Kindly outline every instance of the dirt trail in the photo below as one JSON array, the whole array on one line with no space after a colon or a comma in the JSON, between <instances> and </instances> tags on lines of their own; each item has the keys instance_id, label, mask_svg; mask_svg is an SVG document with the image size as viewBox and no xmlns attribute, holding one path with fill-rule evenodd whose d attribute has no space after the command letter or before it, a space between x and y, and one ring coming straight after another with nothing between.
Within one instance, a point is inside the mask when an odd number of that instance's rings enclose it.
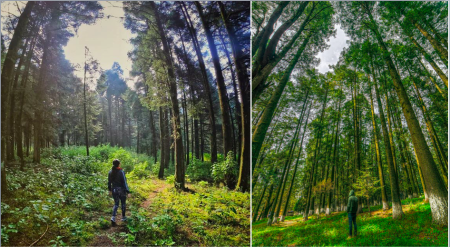
<instances>
[{"instance_id":1,"label":"dirt trail","mask_svg":"<svg viewBox=\"0 0 450 247\"><path fill-rule=\"evenodd\" d=\"M97 235L95 239L91 242L90 246L110 246L119 245L119 242L113 242L113 239L116 238L117 234L121 232L126 232L126 223L121 221L121 209L119 206L118 212L116 218L117 225L115 227L109 226L109 228L100 230ZM166 182L158 179L152 179L148 181L154 185L155 189L150 192L146 200L142 202L141 207L148 209L150 209L152 203L159 193L166 189L170 187ZM128 217L132 214L128 209L128 201L130 198L127 201L127 209L126 216ZM107 215L107 219L110 220L111 215Z\"/></svg>"}]
</instances>

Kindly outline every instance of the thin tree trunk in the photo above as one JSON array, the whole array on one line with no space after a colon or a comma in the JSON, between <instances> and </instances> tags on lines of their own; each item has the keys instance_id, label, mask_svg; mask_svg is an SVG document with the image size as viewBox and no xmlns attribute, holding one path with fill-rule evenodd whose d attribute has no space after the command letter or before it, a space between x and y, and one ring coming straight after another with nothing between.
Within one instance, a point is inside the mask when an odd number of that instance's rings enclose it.
<instances>
[{"instance_id":1,"label":"thin tree trunk","mask_svg":"<svg viewBox=\"0 0 450 247\"><path fill-rule=\"evenodd\" d=\"M378 170L379 180L380 178L381 194L382 198L383 210L387 210L389 209L389 205L387 201L386 190L383 171L381 152L379 145L379 131L378 131L376 122L374 109L373 102L372 92L370 92L371 107L372 117L372 122L374 133L376 152L376 157Z\"/></svg>"},{"instance_id":2,"label":"thin tree trunk","mask_svg":"<svg viewBox=\"0 0 450 247\"><path fill-rule=\"evenodd\" d=\"M311 102L309 107L308 114L307 113L305 124L303 128L302 141L301 139L299 151L297 157L291 182L287 196L285 206L283 210L283 213L281 221L283 221L287 214L287 208L289 204L290 198L294 184L295 179L299 161L303 148L303 142L306 131L307 126L309 118L309 115L311 110L312 102Z\"/></svg>"},{"instance_id":3,"label":"thin tree trunk","mask_svg":"<svg viewBox=\"0 0 450 247\"><path fill-rule=\"evenodd\" d=\"M256 126L252 138L252 164L256 164L264 139L273 117L274 112L277 107L279 100L289 79L291 73L298 61L301 55L305 48L308 43L312 33L309 33L306 38L298 49L296 53L286 69L280 81L268 102L268 103L260 120Z\"/></svg>"},{"instance_id":4,"label":"thin tree trunk","mask_svg":"<svg viewBox=\"0 0 450 247\"><path fill-rule=\"evenodd\" d=\"M88 51L86 46L85 49L85 64L84 69L83 94L83 101L84 119L85 134L85 138L86 152L87 156L89 156L89 139L88 132L87 113L87 109L86 88L86 82L87 64L86 60L87 58L87 53Z\"/></svg>"},{"instance_id":5,"label":"thin tree trunk","mask_svg":"<svg viewBox=\"0 0 450 247\"><path fill-rule=\"evenodd\" d=\"M185 175L184 160L183 147L181 135L181 131L180 114L178 101L177 96L177 86L174 73L174 69L170 55L169 50L170 50L168 42L166 37L158 10L155 2L149 2L151 8L155 17L159 35L163 46L164 55L166 64L168 66L167 70L169 79L168 84L173 116L171 117L172 121L175 151L175 187L184 190L185 188Z\"/></svg>"},{"instance_id":6,"label":"thin tree trunk","mask_svg":"<svg viewBox=\"0 0 450 247\"><path fill-rule=\"evenodd\" d=\"M159 110L159 116L160 136L160 167L159 171L158 176L159 179L163 179L164 175L164 169L166 165L165 162L166 161L165 156L166 156L165 152L167 152L165 144L166 136L165 138L166 133L165 129L167 124L164 119L165 115L163 108L160 105Z\"/></svg>"},{"instance_id":7,"label":"thin tree trunk","mask_svg":"<svg viewBox=\"0 0 450 247\"><path fill-rule=\"evenodd\" d=\"M423 174L426 187L430 189L429 196L432 213L433 221L441 225L448 225L448 208L447 189L439 174L438 170L434 161L414 112L405 89L401 81L399 74L395 68L387 48L377 28L378 26L374 20L370 11L367 11L371 21L375 28L371 31L374 33L382 51L383 57L387 65L403 110L408 127L410 131L417 158L422 169Z\"/></svg>"},{"instance_id":8,"label":"thin tree trunk","mask_svg":"<svg viewBox=\"0 0 450 247\"><path fill-rule=\"evenodd\" d=\"M7 134L8 127L7 122L7 104L10 100L9 101L11 94L10 89L14 79L14 69L18 56L18 51L21 45L21 41L27 32L27 28L28 24L31 14L33 8L36 2L32 1L28 1L24 9L19 18L16 26L2 67L1 80L1 135L1 159L3 162L10 159L14 157L7 157L6 153L7 141L6 139L8 135ZM6 176L3 183L2 178L2 186L4 185L6 189ZM8 140L8 144L12 146L12 140ZM2 174L6 172L2 167ZM6 190L2 190L4 193ZM11 118L12 116L8 116Z\"/></svg>"},{"instance_id":9,"label":"thin tree trunk","mask_svg":"<svg viewBox=\"0 0 450 247\"><path fill-rule=\"evenodd\" d=\"M194 3L197 8L204 30L208 43L214 67L216 77L216 81L218 89L219 101L220 103L222 122L223 146L224 150L224 157L226 157L229 152L233 150L233 141L232 136L231 123L229 105L227 93L227 90L222 72L220 61L216 46L211 32L209 23L204 14L202 5L198 1L194 2Z\"/></svg>"},{"instance_id":10,"label":"thin tree trunk","mask_svg":"<svg viewBox=\"0 0 450 247\"><path fill-rule=\"evenodd\" d=\"M393 218L398 219L402 218L404 214L402 208L400 197L400 191L397 174L394 164L392 150L390 143L389 134L388 129L386 125L386 120L384 116L380 95L377 83L374 76L373 79L376 95L381 123L383 133L383 137L387 162L389 168L389 172L391 188L392 207L393 213ZM375 76L374 70L372 65L372 75Z\"/></svg>"},{"instance_id":11,"label":"thin tree trunk","mask_svg":"<svg viewBox=\"0 0 450 247\"><path fill-rule=\"evenodd\" d=\"M212 96L204 62L199 43L197 39L197 35L184 2L180 2L186 21L192 41L198 60L203 79L202 81L205 88L205 96L208 102L209 117L209 121L211 130L210 140L211 150L210 152L211 156L211 163L215 163L217 160L217 156L216 129L214 111Z\"/></svg>"},{"instance_id":12,"label":"thin tree trunk","mask_svg":"<svg viewBox=\"0 0 450 247\"><path fill-rule=\"evenodd\" d=\"M240 143L241 148L240 153L240 165L238 182L236 187L241 189L243 191L250 191L250 140L250 119L251 115L250 108L250 83L245 62L246 57L242 51L242 49L238 42L234 28L229 22L222 2L218 2L228 35L230 39L236 71L239 87L239 95L241 100L241 104L239 104L240 110L240 114L241 120L237 123L240 123L240 134L241 138ZM235 103L238 103L237 99Z\"/></svg>"}]
</instances>

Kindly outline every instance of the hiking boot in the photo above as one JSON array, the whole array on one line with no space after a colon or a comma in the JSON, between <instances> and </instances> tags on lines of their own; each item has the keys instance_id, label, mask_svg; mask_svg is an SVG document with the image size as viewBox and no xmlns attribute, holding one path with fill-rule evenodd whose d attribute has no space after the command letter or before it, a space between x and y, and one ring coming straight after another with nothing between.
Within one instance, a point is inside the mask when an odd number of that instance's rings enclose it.
<instances>
[{"instance_id":1,"label":"hiking boot","mask_svg":"<svg viewBox=\"0 0 450 247\"><path fill-rule=\"evenodd\" d=\"M129 219L128 218L124 216L125 217L122 217L121 221L125 222Z\"/></svg>"},{"instance_id":2,"label":"hiking boot","mask_svg":"<svg viewBox=\"0 0 450 247\"><path fill-rule=\"evenodd\" d=\"M116 226L116 223L114 215L111 219L111 224L112 226Z\"/></svg>"}]
</instances>

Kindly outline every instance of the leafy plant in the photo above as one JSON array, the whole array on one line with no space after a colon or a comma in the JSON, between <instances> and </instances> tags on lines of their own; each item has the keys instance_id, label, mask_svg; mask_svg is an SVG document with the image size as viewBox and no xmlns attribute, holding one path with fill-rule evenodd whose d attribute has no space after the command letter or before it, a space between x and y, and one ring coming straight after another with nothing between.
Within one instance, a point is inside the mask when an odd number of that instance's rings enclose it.
<instances>
[{"instance_id":1,"label":"leafy plant","mask_svg":"<svg viewBox=\"0 0 450 247\"><path fill-rule=\"evenodd\" d=\"M212 168L212 176L215 182L218 183L224 183L225 185L229 185L233 183L233 181L236 177L237 173L238 173L237 164L234 159L234 155L232 151L230 151L227 156L226 160L214 164Z\"/></svg>"},{"instance_id":2,"label":"leafy plant","mask_svg":"<svg viewBox=\"0 0 450 247\"><path fill-rule=\"evenodd\" d=\"M189 165L187 169L186 174L190 176L190 178L194 181L204 180L208 181L212 181L211 173L212 167L211 163L209 162L202 162L202 161L195 158L189 163Z\"/></svg>"}]
</instances>

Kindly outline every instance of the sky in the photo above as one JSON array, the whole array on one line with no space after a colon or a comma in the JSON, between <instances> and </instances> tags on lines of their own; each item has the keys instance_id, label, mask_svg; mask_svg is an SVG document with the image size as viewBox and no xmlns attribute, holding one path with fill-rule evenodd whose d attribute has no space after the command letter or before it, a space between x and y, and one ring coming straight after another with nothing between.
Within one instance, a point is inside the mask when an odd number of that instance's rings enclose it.
<instances>
[{"instance_id":1,"label":"sky","mask_svg":"<svg viewBox=\"0 0 450 247\"><path fill-rule=\"evenodd\" d=\"M89 50L91 56L99 62L101 68L105 70L110 69L114 62L118 62L121 66L124 72L124 77L129 79L129 73L132 67L132 63L127 54L132 50L132 46L130 40L133 36L130 30L126 30L120 17L124 17L124 13L121 2L99 1L104 8L103 11L105 18L99 19L92 25L82 25L75 36L70 39L64 50L67 60L74 64L83 64L85 59L84 49L86 45ZM83 71L77 71L75 74L81 78L83 77Z\"/></svg>"},{"instance_id":2,"label":"sky","mask_svg":"<svg viewBox=\"0 0 450 247\"><path fill-rule=\"evenodd\" d=\"M99 62L101 68L105 70L110 69L114 62L118 62L123 69L125 78L130 78L129 73L132 67L132 62L128 57L127 53L133 49L130 40L134 35L123 26L123 20L119 17L124 17L124 13L121 2L109 1L99 1L104 8L103 11L105 18L99 19L92 25L82 25L74 37L70 38L68 44L63 48L67 59L74 65L79 64L82 68L85 58L84 51L85 45L90 51L90 55ZM329 42L326 42L331 46L326 50L315 55L320 59L320 64L316 67L322 74L330 71L329 66L337 63L340 54L344 47L349 46L346 42L349 38L340 27L340 25L336 24L336 37L331 37ZM15 6L7 6L8 11L12 12L16 12ZM81 78L83 77L83 71L79 70L74 73ZM203 46L203 52L208 50L207 46ZM130 87L133 83L129 81L126 82ZM207 66L211 73L213 70ZM227 64L224 60L222 63Z\"/></svg>"},{"instance_id":3,"label":"sky","mask_svg":"<svg viewBox=\"0 0 450 247\"><path fill-rule=\"evenodd\" d=\"M335 27L337 31L336 33L336 37L331 37L329 42L326 43L330 45L330 47L326 50L315 55L320 59L320 64L316 67L320 73L325 73L329 71L330 71L329 65L333 65L337 63L339 58L340 54L344 48L344 47L348 47L348 45L346 41L350 39L340 27L340 25L336 24Z\"/></svg>"}]
</instances>

